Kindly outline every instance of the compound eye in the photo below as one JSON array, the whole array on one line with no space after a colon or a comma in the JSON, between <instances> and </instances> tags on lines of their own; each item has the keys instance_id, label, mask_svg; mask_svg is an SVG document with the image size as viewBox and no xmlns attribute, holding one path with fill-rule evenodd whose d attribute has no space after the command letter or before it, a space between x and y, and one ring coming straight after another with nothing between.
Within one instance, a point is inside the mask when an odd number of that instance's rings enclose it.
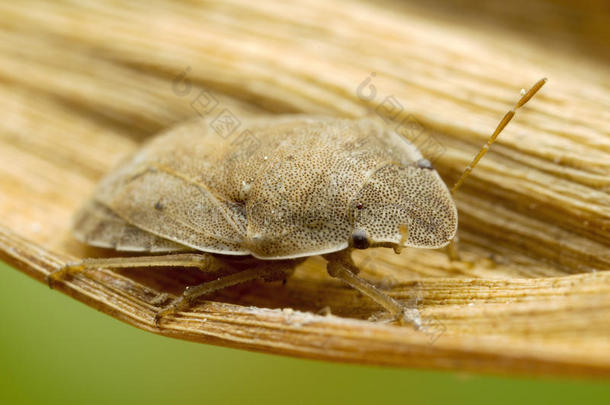
<instances>
[{"instance_id":1,"label":"compound eye","mask_svg":"<svg viewBox=\"0 0 610 405\"><path fill-rule=\"evenodd\" d=\"M352 246L357 249L366 249L370 246L369 240L365 231L360 229L356 229L352 234Z\"/></svg>"}]
</instances>

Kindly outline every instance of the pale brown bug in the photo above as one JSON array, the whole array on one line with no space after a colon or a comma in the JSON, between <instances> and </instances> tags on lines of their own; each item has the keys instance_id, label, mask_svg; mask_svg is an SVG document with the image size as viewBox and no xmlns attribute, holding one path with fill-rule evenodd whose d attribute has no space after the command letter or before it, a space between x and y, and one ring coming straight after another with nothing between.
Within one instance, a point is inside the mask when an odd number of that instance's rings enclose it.
<instances>
[{"instance_id":1,"label":"pale brown bug","mask_svg":"<svg viewBox=\"0 0 610 405\"><path fill-rule=\"evenodd\" d=\"M296 115L251 120L246 124L260 142L254 151L237 147L212 134L205 122L198 120L187 122L154 138L130 159L103 179L92 198L77 215L73 229L76 238L87 244L121 251L156 253L146 256L90 259L68 264L48 277L49 286L66 274L75 274L85 269L174 266L197 267L205 271L233 270L230 274L185 290L183 295L157 314L157 318L188 306L195 298L222 288L255 279L275 280L288 278L296 265L309 256L322 255L328 260L327 272L370 297L399 319L419 325L417 312L389 296L357 275L358 269L351 260L351 250L390 246L398 252L404 247L441 248L453 242L457 229L457 208L450 194L456 191L513 116L546 82L543 78L529 90L505 116L487 142L450 191L432 166L410 142L369 118L355 120ZM246 256L257 260L236 260L236 256Z\"/></svg>"}]
</instances>

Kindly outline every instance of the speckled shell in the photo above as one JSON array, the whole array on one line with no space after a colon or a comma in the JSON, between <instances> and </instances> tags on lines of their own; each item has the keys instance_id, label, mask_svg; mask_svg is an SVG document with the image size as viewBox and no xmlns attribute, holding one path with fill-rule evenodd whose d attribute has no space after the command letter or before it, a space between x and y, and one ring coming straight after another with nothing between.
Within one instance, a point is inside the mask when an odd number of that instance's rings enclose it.
<instances>
[{"instance_id":1,"label":"speckled shell","mask_svg":"<svg viewBox=\"0 0 610 405\"><path fill-rule=\"evenodd\" d=\"M353 120L295 115L251 120L243 123L251 133L248 147L238 140L238 135L223 138L214 132L206 120L190 121L157 136L103 180L93 197L77 215L74 230L79 239L91 245L129 251L169 252L187 249L229 255L251 255L263 259L284 259L328 253L348 248L353 230L364 230L371 241L397 243L401 240L400 225L407 224L408 236L404 245L411 247L436 248L444 246L454 237L457 226L457 210L448 190L435 169L416 164L422 157L416 148L401 136L370 119Z\"/></svg>"}]
</instances>

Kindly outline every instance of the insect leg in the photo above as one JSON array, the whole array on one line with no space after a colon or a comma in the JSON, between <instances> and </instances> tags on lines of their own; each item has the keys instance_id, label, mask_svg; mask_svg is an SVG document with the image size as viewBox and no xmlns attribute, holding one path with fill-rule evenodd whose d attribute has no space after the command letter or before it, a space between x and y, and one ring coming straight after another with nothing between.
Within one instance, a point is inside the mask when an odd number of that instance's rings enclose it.
<instances>
[{"instance_id":1,"label":"insect leg","mask_svg":"<svg viewBox=\"0 0 610 405\"><path fill-rule=\"evenodd\" d=\"M422 326L419 311L415 308L409 307L401 303L388 295L367 281L356 275L359 270L354 264L351 258L351 252L348 250L323 256L328 260L327 269L330 275L343 281L351 287L366 295L388 311L401 322L410 323L418 329Z\"/></svg>"},{"instance_id":2,"label":"insect leg","mask_svg":"<svg viewBox=\"0 0 610 405\"><path fill-rule=\"evenodd\" d=\"M403 225L400 225L399 229L401 236L400 240L398 244L393 246L393 249L396 254L400 254L401 253L408 238L409 233L408 232L408 228L406 224L401 224Z\"/></svg>"},{"instance_id":3,"label":"insect leg","mask_svg":"<svg viewBox=\"0 0 610 405\"><path fill-rule=\"evenodd\" d=\"M167 315L187 308L192 305L193 301L197 298L225 288L246 282L258 279L263 279L268 281L284 279L292 273L294 269L294 264L287 264L283 263L269 263L259 266L221 277L215 280L209 281L195 286L187 287L182 296L178 298L157 313L155 317L155 323L158 325L161 318Z\"/></svg>"},{"instance_id":4,"label":"insect leg","mask_svg":"<svg viewBox=\"0 0 610 405\"><path fill-rule=\"evenodd\" d=\"M474 262L463 259L460 253L459 248L459 239L457 234L449 243L445 248L444 252L447 256L451 265L457 263L468 268L474 268Z\"/></svg>"},{"instance_id":5,"label":"insect leg","mask_svg":"<svg viewBox=\"0 0 610 405\"><path fill-rule=\"evenodd\" d=\"M460 257L458 245L457 236L455 238L450 241L446 248L446 253L448 257L451 262L457 261L461 261L461 257Z\"/></svg>"},{"instance_id":6,"label":"insect leg","mask_svg":"<svg viewBox=\"0 0 610 405\"><path fill-rule=\"evenodd\" d=\"M89 258L76 262L68 263L59 269L48 274L46 278L49 287L53 288L54 283L66 276L72 276L87 270L101 268L118 268L141 267L195 267L207 272L212 272L218 270L218 266L215 263L216 261L212 255L201 253L184 253L177 254L150 256L122 257L106 258Z\"/></svg>"}]
</instances>

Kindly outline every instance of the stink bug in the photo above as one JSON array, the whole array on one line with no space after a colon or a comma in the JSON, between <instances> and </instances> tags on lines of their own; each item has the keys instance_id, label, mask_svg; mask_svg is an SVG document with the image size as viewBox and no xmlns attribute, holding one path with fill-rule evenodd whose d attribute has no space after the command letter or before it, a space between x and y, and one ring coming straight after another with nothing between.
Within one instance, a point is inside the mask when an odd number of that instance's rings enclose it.
<instances>
[{"instance_id":1,"label":"stink bug","mask_svg":"<svg viewBox=\"0 0 610 405\"><path fill-rule=\"evenodd\" d=\"M157 314L157 322L165 314L187 307L195 298L222 288L255 279L274 280L288 277L296 265L309 256L321 255L328 260L327 272L370 297L399 319L419 325L417 311L397 301L357 275L358 269L351 260L351 250L390 246L399 252L402 247L440 248L451 244L457 232L457 210L452 196L514 115L546 82L543 78L529 90L508 113L450 191L432 166L409 141L369 118L352 120L313 116L295 115L250 120L246 125L259 142L255 150L238 147L212 134L207 124L199 120L187 122L152 139L131 158L102 180L95 194L77 215L73 230L76 238L89 245L129 252L149 252L147 256L88 259L68 264L48 277L49 285L67 275L94 268L189 266L223 273L223 277L185 290L183 295Z\"/></svg>"}]
</instances>

